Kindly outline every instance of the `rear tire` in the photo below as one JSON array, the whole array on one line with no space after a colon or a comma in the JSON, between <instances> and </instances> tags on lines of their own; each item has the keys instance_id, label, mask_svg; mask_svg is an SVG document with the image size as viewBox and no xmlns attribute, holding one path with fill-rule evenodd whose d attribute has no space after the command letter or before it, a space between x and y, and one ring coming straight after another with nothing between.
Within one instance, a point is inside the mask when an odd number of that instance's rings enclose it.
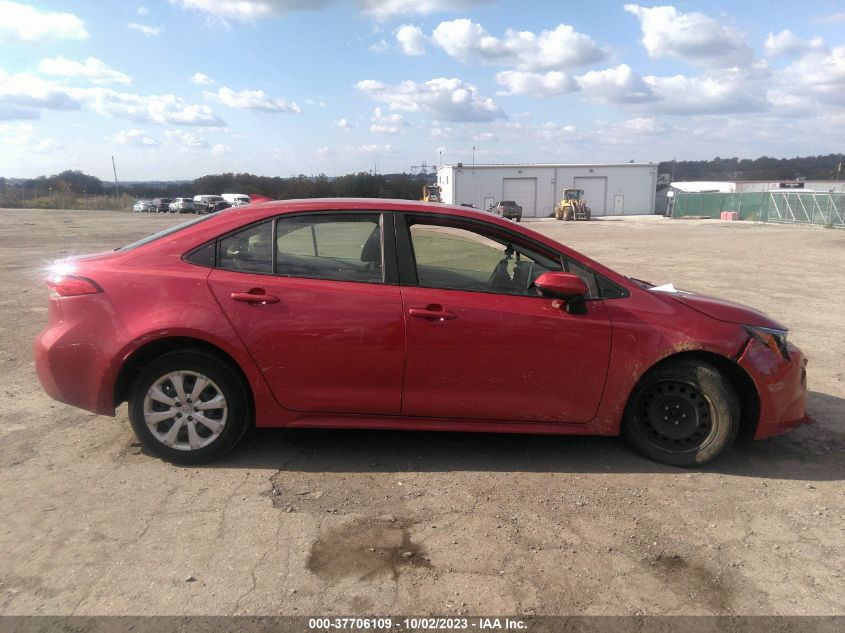
<instances>
[{"instance_id":1,"label":"rear tire","mask_svg":"<svg viewBox=\"0 0 845 633\"><path fill-rule=\"evenodd\" d=\"M731 384L716 368L704 362L689 360L675 360L667 363L651 371L643 377L633 392L626 408L622 429L625 439L642 454L657 462L680 467L695 467L705 464L731 447L737 435L740 419L739 401Z\"/></svg>"},{"instance_id":2,"label":"rear tire","mask_svg":"<svg viewBox=\"0 0 845 633\"><path fill-rule=\"evenodd\" d=\"M167 461L189 465L207 463L220 458L230 452L254 421L254 409L250 392L243 378L230 364L214 354L198 348L167 353L155 359L143 368L133 383L128 398L130 423L141 444L153 454Z\"/></svg>"}]
</instances>

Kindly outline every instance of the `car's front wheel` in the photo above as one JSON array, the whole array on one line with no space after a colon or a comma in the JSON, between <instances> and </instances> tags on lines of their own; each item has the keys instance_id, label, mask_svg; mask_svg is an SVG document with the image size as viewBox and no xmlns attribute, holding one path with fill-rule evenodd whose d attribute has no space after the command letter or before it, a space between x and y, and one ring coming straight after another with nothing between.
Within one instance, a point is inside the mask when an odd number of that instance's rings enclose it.
<instances>
[{"instance_id":1,"label":"car's front wheel","mask_svg":"<svg viewBox=\"0 0 845 633\"><path fill-rule=\"evenodd\" d=\"M739 428L740 409L737 396L729 381L712 365L694 360L669 361L646 374L635 389L628 403L623 422L623 434L628 442L644 455L656 461L674 466L687 467L699 466L715 458L733 444Z\"/></svg>"},{"instance_id":2,"label":"car's front wheel","mask_svg":"<svg viewBox=\"0 0 845 633\"><path fill-rule=\"evenodd\" d=\"M143 446L152 453L168 461L183 464L200 464L220 458L232 449L251 425L254 417L252 402L247 386L238 372L219 357L202 350L186 350L167 353L155 359L140 372L131 387L129 399L129 416L132 427Z\"/></svg>"}]
</instances>

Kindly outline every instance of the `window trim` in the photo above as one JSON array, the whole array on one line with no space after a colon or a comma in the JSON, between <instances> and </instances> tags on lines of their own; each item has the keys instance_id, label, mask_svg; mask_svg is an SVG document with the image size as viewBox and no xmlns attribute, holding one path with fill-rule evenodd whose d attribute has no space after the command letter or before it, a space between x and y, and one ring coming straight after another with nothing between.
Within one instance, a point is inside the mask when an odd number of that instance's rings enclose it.
<instances>
[{"instance_id":1,"label":"window trim","mask_svg":"<svg viewBox=\"0 0 845 633\"><path fill-rule=\"evenodd\" d=\"M422 286L419 282L410 231L413 221L436 226L449 226L467 230L480 229L478 232L485 236L485 229L492 229L487 231L505 237L511 237L511 241L536 251L547 257L561 260L561 270L565 270L565 260L571 260L593 275L598 295L585 301L599 301L609 299L627 298L630 294L626 289L613 282L579 260L529 237L477 219L443 214L422 214L408 211L395 213L395 224L398 261L399 283L404 286L489 294L536 299L548 299L542 296L518 295L493 291ZM620 291L620 296L606 298L602 295L600 278Z\"/></svg>"},{"instance_id":2,"label":"window trim","mask_svg":"<svg viewBox=\"0 0 845 633\"><path fill-rule=\"evenodd\" d=\"M371 285L378 283L382 285L399 285L398 258L395 237L394 212L371 209L322 209L315 211L307 211L281 214L276 216L262 218L235 228L195 248L183 255L183 260L193 253L205 247L210 243L214 243L214 269L245 274L271 276L276 278L307 279L317 281L328 281L344 283L357 283ZM381 282L346 280L334 280L315 277L303 277L288 275L281 275L276 272L277 257L276 234L277 223L287 218L298 218L325 215L341 216L346 215L378 215L381 233L383 269ZM240 271L220 267L219 246L221 241L235 234L268 221L272 223L271 229L274 246L271 256L271 272L247 271ZM187 261L193 265L201 265Z\"/></svg>"}]
</instances>

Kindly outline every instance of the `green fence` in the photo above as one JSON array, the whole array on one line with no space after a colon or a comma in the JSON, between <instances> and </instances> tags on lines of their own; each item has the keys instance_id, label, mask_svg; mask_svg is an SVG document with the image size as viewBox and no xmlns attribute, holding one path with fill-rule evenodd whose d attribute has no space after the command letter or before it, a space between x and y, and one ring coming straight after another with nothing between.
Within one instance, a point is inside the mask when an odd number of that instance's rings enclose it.
<instances>
[{"instance_id":1,"label":"green fence","mask_svg":"<svg viewBox=\"0 0 845 633\"><path fill-rule=\"evenodd\" d=\"M741 220L764 220L768 203L767 193L760 192L726 193L711 192L709 193L683 192L677 191L674 198L673 217L699 216L718 219L723 211L737 211Z\"/></svg>"},{"instance_id":2,"label":"green fence","mask_svg":"<svg viewBox=\"0 0 845 633\"><path fill-rule=\"evenodd\" d=\"M784 191L729 193L718 193L676 192L672 217L702 217L718 219L723 211L737 211L740 219L745 220L785 223L812 224L841 228L845 228L845 193L840 192Z\"/></svg>"}]
</instances>

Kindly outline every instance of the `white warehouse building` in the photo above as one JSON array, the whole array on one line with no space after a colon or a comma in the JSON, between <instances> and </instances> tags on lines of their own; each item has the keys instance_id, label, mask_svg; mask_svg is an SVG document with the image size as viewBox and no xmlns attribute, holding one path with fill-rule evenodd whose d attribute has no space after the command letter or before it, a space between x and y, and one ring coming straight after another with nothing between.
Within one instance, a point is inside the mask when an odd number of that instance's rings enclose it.
<instances>
[{"instance_id":1,"label":"white warehouse building","mask_svg":"<svg viewBox=\"0 0 845 633\"><path fill-rule=\"evenodd\" d=\"M657 177L657 165L649 163L561 164L466 165L459 164L440 167L437 172L437 182L441 189L443 202L449 204L471 204L480 209L487 209L500 200L514 200L523 207L523 217L547 217L551 215L565 188L582 189L593 216L654 214Z\"/></svg>"}]
</instances>

